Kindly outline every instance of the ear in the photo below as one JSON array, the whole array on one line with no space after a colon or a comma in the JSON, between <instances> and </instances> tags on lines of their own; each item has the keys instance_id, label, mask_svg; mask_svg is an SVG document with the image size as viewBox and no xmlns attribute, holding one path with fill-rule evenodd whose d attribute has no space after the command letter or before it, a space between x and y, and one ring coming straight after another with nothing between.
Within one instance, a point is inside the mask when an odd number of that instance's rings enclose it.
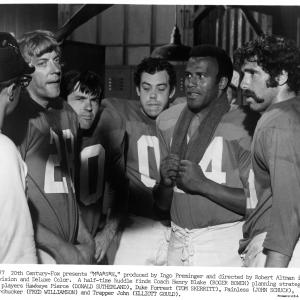
<instances>
[{"instance_id":1,"label":"ear","mask_svg":"<svg viewBox=\"0 0 300 300\"><path fill-rule=\"evenodd\" d=\"M288 79L288 73L284 70L283 70L280 75L276 77L276 81L278 82L279 86L283 86L285 83L286 85L286 83Z\"/></svg>"},{"instance_id":2,"label":"ear","mask_svg":"<svg viewBox=\"0 0 300 300\"><path fill-rule=\"evenodd\" d=\"M218 86L219 90L224 90L226 87L228 83L228 78L226 77L221 77L219 81Z\"/></svg>"},{"instance_id":3,"label":"ear","mask_svg":"<svg viewBox=\"0 0 300 300\"><path fill-rule=\"evenodd\" d=\"M169 95L169 99L171 99L175 94L176 90L175 85L174 87Z\"/></svg>"},{"instance_id":4,"label":"ear","mask_svg":"<svg viewBox=\"0 0 300 300\"><path fill-rule=\"evenodd\" d=\"M11 84L11 85L7 87L7 93L10 101L12 102L14 99L14 93L17 86L17 85L18 84L15 83Z\"/></svg>"},{"instance_id":5,"label":"ear","mask_svg":"<svg viewBox=\"0 0 300 300\"><path fill-rule=\"evenodd\" d=\"M139 97L140 97L140 87L136 86L136 92Z\"/></svg>"}]
</instances>

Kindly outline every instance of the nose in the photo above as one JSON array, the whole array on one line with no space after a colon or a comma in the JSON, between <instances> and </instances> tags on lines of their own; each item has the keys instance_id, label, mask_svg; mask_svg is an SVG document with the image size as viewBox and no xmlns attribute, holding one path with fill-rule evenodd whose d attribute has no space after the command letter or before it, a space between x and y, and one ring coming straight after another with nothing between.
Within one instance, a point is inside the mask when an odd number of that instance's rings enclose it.
<instances>
[{"instance_id":1,"label":"nose","mask_svg":"<svg viewBox=\"0 0 300 300\"><path fill-rule=\"evenodd\" d=\"M248 81L247 76L244 75L240 84L240 88L243 90L245 90L249 88L249 79Z\"/></svg>"},{"instance_id":2,"label":"nose","mask_svg":"<svg viewBox=\"0 0 300 300\"><path fill-rule=\"evenodd\" d=\"M61 71L61 65L60 63L53 60L50 60L51 69L53 73L60 73Z\"/></svg>"},{"instance_id":3,"label":"nose","mask_svg":"<svg viewBox=\"0 0 300 300\"><path fill-rule=\"evenodd\" d=\"M151 90L150 95L150 99L156 100L157 98L157 94L156 90L152 89L154 90Z\"/></svg>"},{"instance_id":4,"label":"nose","mask_svg":"<svg viewBox=\"0 0 300 300\"><path fill-rule=\"evenodd\" d=\"M193 75L190 75L192 76L186 78L186 85L189 86L196 86L198 81L197 82L197 77Z\"/></svg>"},{"instance_id":5,"label":"nose","mask_svg":"<svg viewBox=\"0 0 300 300\"><path fill-rule=\"evenodd\" d=\"M92 107L91 100L87 99L85 102L85 107L84 105L85 110L90 111L92 111Z\"/></svg>"}]
</instances>

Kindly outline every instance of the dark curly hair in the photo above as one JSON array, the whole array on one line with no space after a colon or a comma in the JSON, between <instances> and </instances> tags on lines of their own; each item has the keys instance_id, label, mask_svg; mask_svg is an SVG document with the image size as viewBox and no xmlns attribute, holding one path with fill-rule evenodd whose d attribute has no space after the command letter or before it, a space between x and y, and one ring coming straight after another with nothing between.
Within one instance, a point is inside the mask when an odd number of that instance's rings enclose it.
<instances>
[{"instance_id":1,"label":"dark curly hair","mask_svg":"<svg viewBox=\"0 0 300 300\"><path fill-rule=\"evenodd\" d=\"M288 74L287 86L289 86L290 90L297 93L300 88L300 52L293 40L290 40L280 36L270 35L265 35L247 43L242 47L237 49L234 54L234 64L239 70L246 60L257 63L264 71L270 75L270 77L267 83L267 87L276 87L278 83L275 78L280 75L285 70Z\"/></svg>"},{"instance_id":2,"label":"dark curly hair","mask_svg":"<svg viewBox=\"0 0 300 300\"><path fill-rule=\"evenodd\" d=\"M169 79L170 91L171 91L175 88L176 84L176 73L172 64L167 61L167 60L160 58L145 57L141 62L136 68L134 75L134 80L136 87L140 87L142 73L145 72L151 74L155 74L156 72L163 71L165 70L168 74L169 75Z\"/></svg>"}]
</instances>

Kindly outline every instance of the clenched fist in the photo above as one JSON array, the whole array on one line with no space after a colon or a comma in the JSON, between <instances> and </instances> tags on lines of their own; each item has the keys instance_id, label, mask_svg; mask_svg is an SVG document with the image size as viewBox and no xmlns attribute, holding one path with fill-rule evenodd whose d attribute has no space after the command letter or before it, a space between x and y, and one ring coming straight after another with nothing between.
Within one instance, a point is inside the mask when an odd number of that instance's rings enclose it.
<instances>
[{"instance_id":1,"label":"clenched fist","mask_svg":"<svg viewBox=\"0 0 300 300\"><path fill-rule=\"evenodd\" d=\"M200 166L197 164L187 160L181 160L180 163L178 170L178 174L176 179L176 183L177 187L188 193L194 194L194 193L198 194L199 193L205 193L206 189L208 185L208 181L203 172Z\"/></svg>"},{"instance_id":2,"label":"clenched fist","mask_svg":"<svg viewBox=\"0 0 300 300\"><path fill-rule=\"evenodd\" d=\"M180 162L179 157L178 155L174 154L169 154L164 160L163 158L160 168L161 180L163 185L168 186L170 187L175 185L176 178Z\"/></svg>"}]
</instances>

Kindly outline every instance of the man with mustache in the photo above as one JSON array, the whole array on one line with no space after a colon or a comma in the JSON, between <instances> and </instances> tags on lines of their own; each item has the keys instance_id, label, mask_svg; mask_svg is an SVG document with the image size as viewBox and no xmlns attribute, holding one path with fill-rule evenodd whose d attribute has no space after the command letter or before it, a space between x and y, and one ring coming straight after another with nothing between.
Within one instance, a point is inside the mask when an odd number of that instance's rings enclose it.
<instances>
[{"instance_id":1,"label":"man with mustache","mask_svg":"<svg viewBox=\"0 0 300 300\"><path fill-rule=\"evenodd\" d=\"M160 265L165 264L165 235L167 228L165 225L169 217L168 214L159 214L153 207L154 202L152 194L152 189L159 177L159 170L160 153L155 121L157 117L162 111L168 107L169 103L175 92L176 76L174 69L170 63L163 59L149 57L142 60L136 68L134 75L134 80L137 93L139 97L139 101L126 100L122 99L106 99L104 104L112 106L120 112L126 123L127 145L125 152L126 154L126 173L129 180L129 211L131 215L128 225L123 234L120 241L120 245L115 258L114 264Z\"/></svg>"},{"instance_id":2,"label":"man with mustache","mask_svg":"<svg viewBox=\"0 0 300 300\"><path fill-rule=\"evenodd\" d=\"M61 50L52 33L48 31L37 30L24 34L20 41L20 50L26 62L35 67L31 82L22 93L19 104L5 124L5 131L15 142L28 168L28 173L27 177L29 202L34 226L39 259L40 263L87 264L93 261L94 255L94 241L86 229L80 217L75 195L74 182L78 121L75 112L59 96L60 90L61 68Z\"/></svg>"},{"instance_id":3,"label":"man with mustache","mask_svg":"<svg viewBox=\"0 0 300 300\"><path fill-rule=\"evenodd\" d=\"M300 228L300 207L299 203L300 185L300 102L298 95L300 84L300 54L299 50L294 42L279 36L265 36L249 42L235 52L235 62L244 76L240 85L247 102L251 109L260 113L261 117L255 130L252 147L252 162L255 180L255 188L251 194L251 200L253 209L244 226L244 237L241 241L239 250L242 254L244 267L300 267L300 248L298 243Z\"/></svg>"},{"instance_id":4,"label":"man with mustache","mask_svg":"<svg viewBox=\"0 0 300 300\"><path fill-rule=\"evenodd\" d=\"M246 116L242 110L230 107L226 91L232 78L233 70L232 62L224 50L212 45L202 45L193 47L186 67L185 76L185 88L187 103L175 105L161 114L157 120L160 136L161 161L160 170L161 178L154 190L156 205L163 210L170 210L172 224L172 228L168 252L168 265L233 266L240 266L240 259L237 252L239 239L242 235L242 226L246 211L246 191L248 187L248 178L250 166L250 151L251 137L247 131L244 124Z\"/></svg>"}]
</instances>

